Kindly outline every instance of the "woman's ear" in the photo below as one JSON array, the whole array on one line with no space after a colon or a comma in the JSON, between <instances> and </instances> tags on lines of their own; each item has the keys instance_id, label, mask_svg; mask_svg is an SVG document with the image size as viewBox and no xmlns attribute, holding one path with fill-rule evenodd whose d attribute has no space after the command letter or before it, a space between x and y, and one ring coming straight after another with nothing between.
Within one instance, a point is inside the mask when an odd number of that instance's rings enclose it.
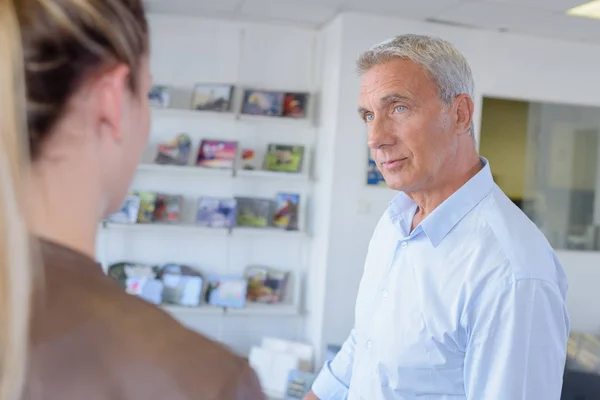
<instances>
[{"instance_id":1,"label":"woman's ear","mask_svg":"<svg viewBox=\"0 0 600 400\"><path fill-rule=\"evenodd\" d=\"M97 131L101 136L107 136L118 143L122 142L124 133L123 130L123 121L124 115L127 111L128 104L129 78L130 69L124 65L120 65L103 72L99 79L94 82L93 94L96 98L94 102L96 109L96 123L99 128Z\"/></svg>"}]
</instances>

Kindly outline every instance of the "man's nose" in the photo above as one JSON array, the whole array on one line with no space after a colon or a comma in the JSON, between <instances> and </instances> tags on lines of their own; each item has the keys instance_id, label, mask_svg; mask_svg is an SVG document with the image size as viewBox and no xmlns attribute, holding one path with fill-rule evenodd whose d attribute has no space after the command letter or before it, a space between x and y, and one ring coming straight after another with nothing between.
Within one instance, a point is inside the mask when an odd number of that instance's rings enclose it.
<instances>
[{"instance_id":1,"label":"man's nose","mask_svg":"<svg viewBox=\"0 0 600 400\"><path fill-rule=\"evenodd\" d=\"M376 149L386 145L390 145L394 144L396 137L395 129L396 128L392 121L388 118L383 117L377 118L368 126L368 147L372 149Z\"/></svg>"}]
</instances>

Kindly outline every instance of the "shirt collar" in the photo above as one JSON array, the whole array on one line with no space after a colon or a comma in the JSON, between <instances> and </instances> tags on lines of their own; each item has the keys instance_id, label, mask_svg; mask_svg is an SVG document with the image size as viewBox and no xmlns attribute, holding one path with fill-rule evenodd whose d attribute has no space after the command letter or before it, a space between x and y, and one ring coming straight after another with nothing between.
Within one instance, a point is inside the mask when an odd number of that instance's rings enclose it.
<instances>
[{"instance_id":1,"label":"shirt collar","mask_svg":"<svg viewBox=\"0 0 600 400\"><path fill-rule=\"evenodd\" d=\"M437 247L446 236L462 218L463 218L486 196L490 193L494 185L490 167L487 159L480 157L483 167L479 172L428 215L419 225L425 233L433 247ZM410 226L417 208L417 204L402 191L389 203L388 213L393 222L402 226L402 221L406 223ZM419 232L416 228L413 233Z\"/></svg>"}]
</instances>

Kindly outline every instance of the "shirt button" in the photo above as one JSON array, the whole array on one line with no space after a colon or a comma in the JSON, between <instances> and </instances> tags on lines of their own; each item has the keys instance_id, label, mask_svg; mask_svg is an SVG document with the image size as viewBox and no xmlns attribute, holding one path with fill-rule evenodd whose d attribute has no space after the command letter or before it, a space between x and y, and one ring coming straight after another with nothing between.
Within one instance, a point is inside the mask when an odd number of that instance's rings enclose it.
<instances>
[{"instance_id":1,"label":"shirt button","mask_svg":"<svg viewBox=\"0 0 600 400\"><path fill-rule=\"evenodd\" d=\"M383 290L382 293L383 298L387 298L388 296L388 292L387 290Z\"/></svg>"},{"instance_id":2,"label":"shirt button","mask_svg":"<svg viewBox=\"0 0 600 400\"><path fill-rule=\"evenodd\" d=\"M401 247L404 249L406 249L408 245L407 242L402 242Z\"/></svg>"},{"instance_id":3,"label":"shirt button","mask_svg":"<svg viewBox=\"0 0 600 400\"><path fill-rule=\"evenodd\" d=\"M368 340L366 344L366 345L369 350L372 346L372 344L371 340Z\"/></svg>"}]
</instances>

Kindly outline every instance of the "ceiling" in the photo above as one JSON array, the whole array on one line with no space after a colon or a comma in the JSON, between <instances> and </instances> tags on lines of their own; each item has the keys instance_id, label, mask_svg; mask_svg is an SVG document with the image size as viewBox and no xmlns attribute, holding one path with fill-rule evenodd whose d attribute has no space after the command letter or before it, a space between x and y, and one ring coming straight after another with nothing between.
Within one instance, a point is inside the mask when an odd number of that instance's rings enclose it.
<instances>
[{"instance_id":1,"label":"ceiling","mask_svg":"<svg viewBox=\"0 0 600 400\"><path fill-rule=\"evenodd\" d=\"M436 21L442 23L467 26L482 29L515 32L529 35L600 44L600 20L569 16L565 15L565 11L575 6L586 2L586 0L145 0L150 12L225 18L243 20L285 23L317 28L328 22L340 12L353 11L412 19Z\"/></svg>"}]
</instances>

